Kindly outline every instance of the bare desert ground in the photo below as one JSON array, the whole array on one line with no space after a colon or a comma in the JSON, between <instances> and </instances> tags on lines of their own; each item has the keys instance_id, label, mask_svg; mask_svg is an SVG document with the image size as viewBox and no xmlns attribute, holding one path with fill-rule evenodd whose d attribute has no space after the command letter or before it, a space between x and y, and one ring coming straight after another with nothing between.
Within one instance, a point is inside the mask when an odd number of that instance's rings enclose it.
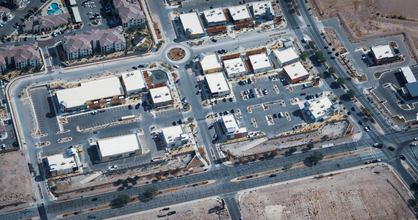
<instances>
[{"instance_id":1,"label":"bare desert ground","mask_svg":"<svg viewBox=\"0 0 418 220\"><path fill-rule=\"evenodd\" d=\"M336 174L331 177L325 177L317 179L304 180L276 186L251 191L243 193L240 199L240 206L244 219L290 219L292 220L313 219L416 219L418 212L418 208L412 198L395 177L392 172L385 167L379 166L372 168L367 168Z\"/></svg>"},{"instance_id":2,"label":"bare desert ground","mask_svg":"<svg viewBox=\"0 0 418 220\"><path fill-rule=\"evenodd\" d=\"M325 19L337 16L343 24L343 28L347 35L350 41L355 42L365 40L378 38L389 35L400 33L406 34L408 50L415 59L418 58L415 56L418 45L418 13L416 13L418 6L418 1L414 0L398 0L396 1L390 0L311 0L320 19ZM398 19L402 16L402 19Z\"/></svg>"},{"instance_id":3,"label":"bare desert ground","mask_svg":"<svg viewBox=\"0 0 418 220\"><path fill-rule=\"evenodd\" d=\"M170 206L170 210L164 211L159 210L144 212L137 213L133 215L127 216L118 217L117 220L141 220L158 219L158 215L162 214L166 214L171 211L176 211L176 214L168 216L163 217L160 219L181 220L211 220L215 219L220 220L225 220L230 219L227 209L221 209L220 202L215 199L209 199L205 200L192 203Z\"/></svg>"},{"instance_id":4,"label":"bare desert ground","mask_svg":"<svg viewBox=\"0 0 418 220\"><path fill-rule=\"evenodd\" d=\"M30 202L34 201L34 198L32 189L32 185L30 181L30 175L28 167L24 156L22 156L20 151L16 151L7 153L3 154L0 154L0 206L4 206L10 204Z\"/></svg>"}]
</instances>

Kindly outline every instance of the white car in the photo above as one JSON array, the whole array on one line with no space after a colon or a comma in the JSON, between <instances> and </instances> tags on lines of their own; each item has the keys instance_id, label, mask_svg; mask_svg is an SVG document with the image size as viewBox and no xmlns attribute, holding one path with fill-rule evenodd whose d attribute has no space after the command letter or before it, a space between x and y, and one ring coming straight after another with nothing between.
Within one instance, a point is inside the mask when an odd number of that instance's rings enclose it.
<instances>
[{"instance_id":1,"label":"white car","mask_svg":"<svg viewBox=\"0 0 418 220\"><path fill-rule=\"evenodd\" d=\"M410 146L416 146L416 143L412 142L411 144L410 142Z\"/></svg>"},{"instance_id":2,"label":"white car","mask_svg":"<svg viewBox=\"0 0 418 220\"><path fill-rule=\"evenodd\" d=\"M117 165L111 165L113 166L109 166L109 170L116 170L118 168Z\"/></svg>"},{"instance_id":3,"label":"white car","mask_svg":"<svg viewBox=\"0 0 418 220\"><path fill-rule=\"evenodd\" d=\"M418 139L418 137L415 137L414 140L417 141Z\"/></svg>"}]
</instances>

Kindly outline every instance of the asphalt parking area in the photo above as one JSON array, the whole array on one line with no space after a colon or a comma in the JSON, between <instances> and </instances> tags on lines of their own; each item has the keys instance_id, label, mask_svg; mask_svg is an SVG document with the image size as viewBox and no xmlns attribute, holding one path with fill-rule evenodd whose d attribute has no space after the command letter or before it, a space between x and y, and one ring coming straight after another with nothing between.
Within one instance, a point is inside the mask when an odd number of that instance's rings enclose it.
<instances>
[{"instance_id":1,"label":"asphalt parking area","mask_svg":"<svg viewBox=\"0 0 418 220\"><path fill-rule=\"evenodd\" d=\"M67 117L68 123L63 125L66 128L72 128L78 125L80 129L84 129L102 125L116 122L120 121L121 117L126 116L132 115L136 115L136 116L140 113L140 109L136 109L134 108L130 109L129 109L127 105L109 108L105 108L103 113L99 110L97 111L98 113L93 116L92 111Z\"/></svg>"},{"instance_id":2,"label":"asphalt parking area","mask_svg":"<svg viewBox=\"0 0 418 220\"><path fill-rule=\"evenodd\" d=\"M30 91L32 102L37 120L38 124L38 128L40 129L41 134L47 134L51 133L51 135L56 132L60 130L59 127L54 108L52 98L49 94L49 90L45 87L38 88L32 89Z\"/></svg>"},{"instance_id":3,"label":"asphalt parking area","mask_svg":"<svg viewBox=\"0 0 418 220\"><path fill-rule=\"evenodd\" d=\"M171 123L180 119L183 118L182 114L176 109L169 109L171 110L167 110L155 112L155 116L158 117L170 118L173 120L166 123Z\"/></svg>"},{"instance_id":4,"label":"asphalt parking area","mask_svg":"<svg viewBox=\"0 0 418 220\"><path fill-rule=\"evenodd\" d=\"M18 144L14 145L14 143L16 140L15 132L12 124L8 124L4 123L5 129L6 134L7 132L7 138L5 139L0 140L0 145L4 144L5 145L5 149L11 149L17 147L18 147Z\"/></svg>"},{"instance_id":5,"label":"asphalt parking area","mask_svg":"<svg viewBox=\"0 0 418 220\"><path fill-rule=\"evenodd\" d=\"M114 13L110 14L109 15L105 13L106 11L105 6L106 8L107 1L89 0L88 2L91 4L83 6L81 1L79 6L78 6L81 18L82 18L83 23L87 26L89 26L90 22L95 20L96 19L90 20L90 18L93 14L98 13L101 17L101 24L97 25L102 27L100 28L106 28L110 27L110 28L114 27L115 25L111 26L107 25L110 20L115 20L113 14ZM93 2L93 4L90 3Z\"/></svg>"}]
</instances>

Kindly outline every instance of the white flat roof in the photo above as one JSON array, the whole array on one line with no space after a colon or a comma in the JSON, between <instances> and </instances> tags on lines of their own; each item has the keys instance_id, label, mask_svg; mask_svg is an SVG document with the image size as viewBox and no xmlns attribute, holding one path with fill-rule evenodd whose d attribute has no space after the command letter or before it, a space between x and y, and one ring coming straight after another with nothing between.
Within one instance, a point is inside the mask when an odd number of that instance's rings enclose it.
<instances>
[{"instance_id":1,"label":"white flat roof","mask_svg":"<svg viewBox=\"0 0 418 220\"><path fill-rule=\"evenodd\" d=\"M179 141L182 139L181 134L185 133L181 125L176 125L178 126L174 126L163 128L162 130L163 136L165 140L165 144L166 142L168 147L171 143L173 143ZM188 135L187 138L188 140Z\"/></svg>"},{"instance_id":2,"label":"white flat roof","mask_svg":"<svg viewBox=\"0 0 418 220\"><path fill-rule=\"evenodd\" d=\"M405 79L406 79L407 83L412 83L417 81L414 75L409 66L408 67L404 67L400 68L400 69L403 74Z\"/></svg>"},{"instance_id":3,"label":"white flat roof","mask_svg":"<svg viewBox=\"0 0 418 220\"><path fill-rule=\"evenodd\" d=\"M280 60L280 62L284 63L297 59L299 59L299 57L293 48L288 48L284 50L274 50L273 52L276 57Z\"/></svg>"},{"instance_id":4,"label":"white flat roof","mask_svg":"<svg viewBox=\"0 0 418 220\"><path fill-rule=\"evenodd\" d=\"M309 75L308 71L305 68L300 62L297 62L292 64L284 66L283 68L292 80L293 79L298 78L302 76Z\"/></svg>"},{"instance_id":5,"label":"white flat roof","mask_svg":"<svg viewBox=\"0 0 418 220\"><path fill-rule=\"evenodd\" d=\"M163 87L154 88L149 90L151 97L154 103L158 103L165 102L171 100L172 100L172 98L170 90L167 86L163 86Z\"/></svg>"},{"instance_id":6,"label":"white flat roof","mask_svg":"<svg viewBox=\"0 0 418 220\"><path fill-rule=\"evenodd\" d=\"M262 69L270 67L272 67L271 61L270 60L266 53L260 53L262 54L258 54L249 56L250 61L252 66L254 70Z\"/></svg>"},{"instance_id":7,"label":"white flat roof","mask_svg":"<svg viewBox=\"0 0 418 220\"><path fill-rule=\"evenodd\" d=\"M322 116L327 114L330 113L331 109L332 103L327 97L322 97L324 98L314 100L310 100L311 107L309 108L311 113L312 113L315 118L322 117Z\"/></svg>"},{"instance_id":8,"label":"white flat roof","mask_svg":"<svg viewBox=\"0 0 418 220\"><path fill-rule=\"evenodd\" d=\"M247 70L245 66L244 62L241 56L233 59L222 61L224 62L224 66L228 74L229 75L238 73L247 72Z\"/></svg>"},{"instance_id":9,"label":"white flat roof","mask_svg":"<svg viewBox=\"0 0 418 220\"><path fill-rule=\"evenodd\" d=\"M205 19L209 22L207 23L216 22L221 22L226 21L226 18L224 13L222 9L223 8L215 8L217 9L213 9L205 10L203 13L205 17Z\"/></svg>"},{"instance_id":10,"label":"white flat roof","mask_svg":"<svg viewBox=\"0 0 418 220\"><path fill-rule=\"evenodd\" d=\"M147 86L144 79L143 74L141 70L135 70L135 71L124 73L122 74L122 78L127 91L129 92L130 91L141 90Z\"/></svg>"},{"instance_id":11,"label":"white flat roof","mask_svg":"<svg viewBox=\"0 0 418 220\"><path fill-rule=\"evenodd\" d=\"M76 5L76 3L77 5L76 0L70 0L70 2L71 6Z\"/></svg>"},{"instance_id":12,"label":"white flat roof","mask_svg":"<svg viewBox=\"0 0 418 220\"><path fill-rule=\"evenodd\" d=\"M227 116L222 116L222 120L227 131L227 133L235 133L240 132L238 133L246 132L246 128L239 128L238 124L234 116L232 115L225 115Z\"/></svg>"},{"instance_id":13,"label":"white flat roof","mask_svg":"<svg viewBox=\"0 0 418 220\"><path fill-rule=\"evenodd\" d=\"M240 5L242 6L238 6L228 7L228 9L234 21L239 20L247 19L251 19L252 17L247 6L245 5Z\"/></svg>"},{"instance_id":14,"label":"white flat roof","mask_svg":"<svg viewBox=\"0 0 418 220\"><path fill-rule=\"evenodd\" d=\"M74 6L73 8L72 6L73 15L76 23L81 22L82 22L82 21L79 11L78 6Z\"/></svg>"},{"instance_id":15,"label":"white flat roof","mask_svg":"<svg viewBox=\"0 0 418 220\"><path fill-rule=\"evenodd\" d=\"M392 49L390 45L381 45L377 46L371 47L371 49L377 59L388 58L393 57L394 55Z\"/></svg>"},{"instance_id":16,"label":"white flat roof","mask_svg":"<svg viewBox=\"0 0 418 220\"><path fill-rule=\"evenodd\" d=\"M200 63L203 71L211 69L218 68L222 67L222 65L217 55L215 54L211 54L207 55L205 54L201 54L199 58L200 59Z\"/></svg>"},{"instance_id":17,"label":"white flat roof","mask_svg":"<svg viewBox=\"0 0 418 220\"><path fill-rule=\"evenodd\" d=\"M123 153L134 152L134 151L142 148L137 134L130 134L130 135L126 135L122 136L107 138L105 139L101 139L97 141L98 147L100 151L101 156L104 157L123 154Z\"/></svg>"},{"instance_id":18,"label":"white flat roof","mask_svg":"<svg viewBox=\"0 0 418 220\"><path fill-rule=\"evenodd\" d=\"M272 5L270 1L259 1L257 2L253 2L252 7L253 5L253 12L255 16L262 16L266 14L266 9L269 8L270 8L270 14L271 12L274 16L275 14L275 13L272 7Z\"/></svg>"},{"instance_id":19,"label":"white flat roof","mask_svg":"<svg viewBox=\"0 0 418 220\"><path fill-rule=\"evenodd\" d=\"M192 30L192 34L202 34L204 33L203 28L201 24L198 16L196 12L191 12L193 13L182 14L180 15L180 19L184 29L190 29Z\"/></svg>"},{"instance_id":20,"label":"white flat roof","mask_svg":"<svg viewBox=\"0 0 418 220\"><path fill-rule=\"evenodd\" d=\"M56 154L48 156L47 157L48 163L51 171L56 170L61 170L73 168L79 166L79 163L78 158L76 154L74 155L69 156L66 151L63 153Z\"/></svg>"},{"instance_id":21,"label":"white flat roof","mask_svg":"<svg viewBox=\"0 0 418 220\"><path fill-rule=\"evenodd\" d=\"M84 83L77 87L55 91L59 102L64 101L67 103L67 108L75 107L85 105L87 101L91 100L95 100L103 98L116 96L120 95L124 95L124 92L118 77L111 77L111 78L96 80Z\"/></svg>"},{"instance_id":22,"label":"white flat roof","mask_svg":"<svg viewBox=\"0 0 418 220\"><path fill-rule=\"evenodd\" d=\"M209 87L212 93L219 92L225 92L230 90L228 83L223 73L221 72L215 72L217 73L206 74L205 77Z\"/></svg>"}]
</instances>

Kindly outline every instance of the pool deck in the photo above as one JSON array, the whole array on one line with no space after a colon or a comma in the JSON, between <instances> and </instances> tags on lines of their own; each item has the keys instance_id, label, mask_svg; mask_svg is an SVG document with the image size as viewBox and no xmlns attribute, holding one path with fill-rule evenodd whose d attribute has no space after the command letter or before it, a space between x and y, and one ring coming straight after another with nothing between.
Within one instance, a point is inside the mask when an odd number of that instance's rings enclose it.
<instances>
[{"instance_id":1,"label":"pool deck","mask_svg":"<svg viewBox=\"0 0 418 220\"><path fill-rule=\"evenodd\" d=\"M61 9L63 11L62 14L67 14L69 13L67 9L67 8L62 6L61 0L52 0L49 4L45 5L45 6L42 10L42 11L41 15L44 16L49 15L47 14L48 8L49 7L51 7L51 4L55 3L58 4L59 9Z\"/></svg>"}]
</instances>

